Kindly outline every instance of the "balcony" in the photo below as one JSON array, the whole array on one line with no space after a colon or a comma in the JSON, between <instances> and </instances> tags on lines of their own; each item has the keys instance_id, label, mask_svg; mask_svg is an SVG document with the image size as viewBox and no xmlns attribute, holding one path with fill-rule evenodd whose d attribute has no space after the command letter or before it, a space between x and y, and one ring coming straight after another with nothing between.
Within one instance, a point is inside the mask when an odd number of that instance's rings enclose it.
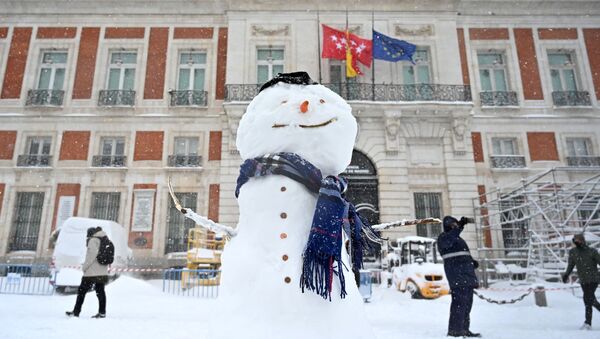
<instances>
[{"instance_id":1,"label":"balcony","mask_svg":"<svg viewBox=\"0 0 600 339\"><path fill-rule=\"evenodd\" d=\"M207 91L189 90L173 90L169 92L171 99L170 106L192 106L203 107L207 106Z\"/></svg>"},{"instance_id":2,"label":"balcony","mask_svg":"<svg viewBox=\"0 0 600 339\"><path fill-rule=\"evenodd\" d=\"M92 167L125 167L126 161L126 156L122 155L97 155L92 157Z\"/></svg>"},{"instance_id":3,"label":"balcony","mask_svg":"<svg viewBox=\"0 0 600 339\"><path fill-rule=\"evenodd\" d=\"M49 167L52 160L52 156L48 155L19 155L17 161L17 167Z\"/></svg>"},{"instance_id":4,"label":"balcony","mask_svg":"<svg viewBox=\"0 0 600 339\"><path fill-rule=\"evenodd\" d=\"M134 106L135 102L135 96L136 92L133 90L100 90L99 95L98 106Z\"/></svg>"},{"instance_id":5,"label":"balcony","mask_svg":"<svg viewBox=\"0 0 600 339\"><path fill-rule=\"evenodd\" d=\"M484 92L480 92L480 98L481 106L518 106L518 100L516 92L508 91L488 91Z\"/></svg>"},{"instance_id":6,"label":"balcony","mask_svg":"<svg viewBox=\"0 0 600 339\"><path fill-rule=\"evenodd\" d=\"M567 162L568 166L573 167L600 167L600 156L568 156L567 158Z\"/></svg>"},{"instance_id":7,"label":"balcony","mask_svg":"<svg viewBox=\"0 0 600 339\"><path fill-rule=\"evenodd\" d=\"M556 91L552 93L553 104L556 106L591 106L591 101L590 97L589 92L585 91Z\"/></svg>"},{"instance_id":8,"label":"balcony","mask_svg":"<svg viewBox=\"0 0 600 339\"><path fill-rule=\"evenodd\" d=\"M402 102L425 101L457 102L472 102L470 86L458 85L423 84L405 85L383 84L353 83L326 84L322 84L329 88L347 100L373 101L382 102ZM231 84L226 86L226 94L225 101L250 101L257 95L261 85L255 84Z\"/></svg>"},{"instance_id":9,"label":"balcony","mask_svg":"<svg viewBox=\"0 0 600 339\"><path fill-rule=\"evenodd\" d=\"M27 95L26 106L62 106L63 102L64 94L64 90L55 90L40 89L36 90L29 90Z\"/></svg>"},{"instance_id":10,"label":"balcony","mask_svg":"<svg viewBox=\"0 0 600 339\"><path fill-rule=\"evenodd\" d=\"M526 166L525 157L520 155L496 155L490 156L491 164L491 168L507 169L514 168L525 168Z\"/></svg>"},{"instance_id":11,"label":"balcony","mask_svg":"<svg viewBox=\"0 0 600 339\"><path fill-rule=\"evenodd\" d=\"M202 161L202 157L198 155L168 155L168 167L199 167Z\"/></svg>"}]
</instances>

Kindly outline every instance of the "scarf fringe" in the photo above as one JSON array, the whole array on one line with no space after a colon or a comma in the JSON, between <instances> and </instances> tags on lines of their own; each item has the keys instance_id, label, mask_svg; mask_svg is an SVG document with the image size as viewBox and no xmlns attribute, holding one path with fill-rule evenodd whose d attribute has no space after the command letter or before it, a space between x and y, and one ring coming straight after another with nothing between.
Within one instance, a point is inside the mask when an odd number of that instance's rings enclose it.
<instances>
[{"instance_id":1,"label":"scarf fringe","mask_svg":"<svg viewBox=\"0 0 600 339\"><path fill-rule=\"evenodd\" d=\"M321 255L316 251L307 248L303 257L303 267L300 284L303 294L305 289L314 292L325 299L331 301L331 294L334 275L337 275L339 280L341 289L340 296L343 300L347 294L345 287L345 280L342 268L343 264L340 258L335 258L331 256L327 256ZM334 270L333 265L334 260L336 262L337 270Z\"/></svg>"}]
</instances>

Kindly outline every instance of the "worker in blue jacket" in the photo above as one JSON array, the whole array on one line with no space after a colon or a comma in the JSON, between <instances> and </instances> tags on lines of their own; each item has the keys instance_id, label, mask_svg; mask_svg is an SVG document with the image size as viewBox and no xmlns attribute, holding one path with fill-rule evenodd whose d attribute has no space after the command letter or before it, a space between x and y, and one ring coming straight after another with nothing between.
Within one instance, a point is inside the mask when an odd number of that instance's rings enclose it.
<instances>
[{"instance_id":1,"label":"worker in blue jacket","mask_svg":"<svg viewBox=\"0 0 600 339\"><path fill-rule=\"evenodd\" d=\"M448 332L448 336L455 337L481 337L480 333L474 333L470 331L470 313L472 306L474 289L479 287L478 279L475 273L478 263L472 257L468 246L465 240L460 237L465 224L469 222L468 218L462 217L460 221L455 218L447 215L443 220L444 231L439 235L437 243L438 249L444 261L444 268L446 276L450 286L452 299L450 313Z\"/></svg>"}]
</instances>

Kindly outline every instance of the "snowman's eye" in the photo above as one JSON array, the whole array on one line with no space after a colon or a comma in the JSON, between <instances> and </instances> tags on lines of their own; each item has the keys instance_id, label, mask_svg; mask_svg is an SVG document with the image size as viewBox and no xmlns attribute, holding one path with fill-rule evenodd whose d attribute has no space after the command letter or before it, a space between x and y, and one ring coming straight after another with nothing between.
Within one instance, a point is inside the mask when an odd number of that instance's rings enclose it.
<instances>
[{"instance_id":1,"label":"snowman's eye","mask_svg":"<svg viewBox=\"0 0 600 339\"><path fill-rule=\"evenodd\" d=\"M287 103L287 100L284 100L280 103L283 104Z\"/></svg>"},{"instance_id":2,"label":"snowman's eye","mask_svg":"<svg viewBox=\"0 0 600 339\"><path fill-rule=\"evenodd\" d=\"M322 99L320 99L320 103L322 104L326 102Z\"/></svg>"}]
</instances>

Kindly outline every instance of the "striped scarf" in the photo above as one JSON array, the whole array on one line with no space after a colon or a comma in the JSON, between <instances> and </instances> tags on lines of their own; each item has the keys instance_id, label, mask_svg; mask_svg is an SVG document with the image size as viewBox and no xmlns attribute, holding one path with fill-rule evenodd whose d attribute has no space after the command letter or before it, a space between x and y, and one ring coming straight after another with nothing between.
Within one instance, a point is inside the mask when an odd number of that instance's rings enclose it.
<instances>
[{"instance_id":1,"label":"striped scarf","mask_svg":"<svg viewBox=\"0 0 600 339\"><path fill-rule=\"evenodd\" d=\"M303 254L303 267L300 285L303 292L307 289L316 293L325 299L330 300L334 275L338 277L341 289L340 297L344 298L346 294L342 258L342 232L346 233L351 242L351 254L353 270L358 270L362 268L363 254L374 250L374 244L382 240L367 223L363 221L353 205L344 198L343 194L348 186L344 178L333 176L323 177L320 170L309 162L294 153L281 152L247 160L241 165L235 194L237 198L241 187L252 177L258 177L274 174L283 175L302 184L310 191L318 195L317 203L307 244Z\"/></svg>"}]
</instances>

